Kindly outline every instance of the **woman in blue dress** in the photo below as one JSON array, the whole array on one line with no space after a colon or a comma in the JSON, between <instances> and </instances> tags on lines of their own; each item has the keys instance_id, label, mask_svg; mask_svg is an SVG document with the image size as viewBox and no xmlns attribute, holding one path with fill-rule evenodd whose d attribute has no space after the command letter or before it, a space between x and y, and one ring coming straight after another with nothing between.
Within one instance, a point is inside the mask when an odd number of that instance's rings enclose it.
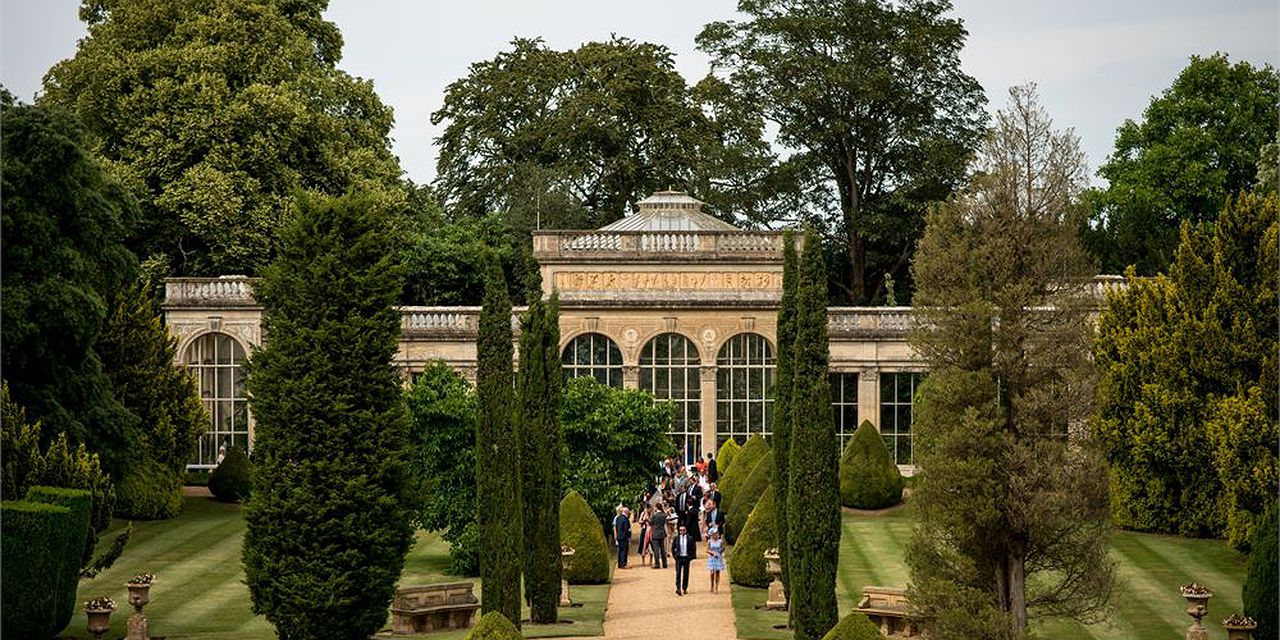
<instances>
[{"instance_id":1,"label":"woman in blue dress","mask_svg":"<svg viewBox=\"0 0 1280 640\"><path fill-rule=\"evenodd\" d=\"M710 591L717 594L720 581L720 574L725 569L724 554L724 548L725 544L720 534L718 527L713 526L708 529L710 540L707 547L708 553L707 567L710 573Z\"/></svg>"}]
</instances>

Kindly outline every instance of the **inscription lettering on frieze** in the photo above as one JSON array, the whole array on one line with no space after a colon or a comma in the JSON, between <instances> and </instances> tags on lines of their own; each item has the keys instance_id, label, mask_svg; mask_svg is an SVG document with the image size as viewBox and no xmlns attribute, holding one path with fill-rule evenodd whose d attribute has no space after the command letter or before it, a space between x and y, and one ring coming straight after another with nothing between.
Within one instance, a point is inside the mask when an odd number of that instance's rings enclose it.
<instances>
[{"instance_id":1,"label":"inscription lettering on frieze","mask_svg":"<svg viewBox=\"0 0 1280 640\"><path fill-rule=\"evenodd\" d=\"M732 272L582 272L568 271L556 273L554 279L556 288L563 290L640 290L685 291L708 290L781 290L783 277L777 272L756 271Z\"/></svg>"}]
</instances>

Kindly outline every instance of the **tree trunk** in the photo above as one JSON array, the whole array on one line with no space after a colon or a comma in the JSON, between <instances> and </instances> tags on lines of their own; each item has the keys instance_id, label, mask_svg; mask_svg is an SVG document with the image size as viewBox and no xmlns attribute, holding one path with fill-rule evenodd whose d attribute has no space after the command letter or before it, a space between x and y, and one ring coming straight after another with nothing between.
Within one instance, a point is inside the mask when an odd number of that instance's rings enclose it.
<instances>
[{"instance_id":1,"label":"tree trunk","mask_svg":"<svg viewBox=\"0 0 1280 640\"><path fill-rule=\"evenodd\" d=\"M866 296L865 275L866 260L865 239L860 230L860 199L857 172L857 151L846 146L844 150L844 162L837 182L841 190L841 205L848 243L848 256L850 264L850 278L849 295L853 304L861 304Z\"/></svg>"},{"instance_id":2,"label":"tree trunk","mask_svg":"<svg viewBox=\"0 0 1280 640\"><path fill-rule=\"evenodd\" d=\"M1025 543L1016 541L1011 544L1007 562L1009 574L1008 581L1010 611L1013 617L1018 637L1025 637L1027 625L1027 613L1025 583Z\"/></svg>"}]
</instances>

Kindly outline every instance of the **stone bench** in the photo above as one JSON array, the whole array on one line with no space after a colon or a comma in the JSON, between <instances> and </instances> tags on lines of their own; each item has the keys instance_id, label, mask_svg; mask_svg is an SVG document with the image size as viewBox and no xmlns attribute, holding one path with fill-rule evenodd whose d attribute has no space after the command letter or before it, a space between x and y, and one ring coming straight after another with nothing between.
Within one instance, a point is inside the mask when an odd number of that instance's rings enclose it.
<instances>
[{"instance_id":1,"label":"stone bench","mask_svg":"<svg viewBox=\"0 0 1280 640\"><path fill-rule=\"evenodd\" d=\"M879 629L881 634L887 637L908 638L921 637L921 632L915 620L910 614L910 606L907 599L905 589L879 586L865 586L862 590L862 599L858 602L856 610L867 616Z\"/></svg>"},{"instance_id":2,"label":"stone bench","mask_svg":"<svg viewBox=\"0 0 1280 640\"><path fill-rule=\"evenodd\" d=\"M473 592L473 582L459 582L407 587L397 589L391 608L393 634L406 634L471 628L476 611L481 607Z\"/></svg>"}]
</instances>

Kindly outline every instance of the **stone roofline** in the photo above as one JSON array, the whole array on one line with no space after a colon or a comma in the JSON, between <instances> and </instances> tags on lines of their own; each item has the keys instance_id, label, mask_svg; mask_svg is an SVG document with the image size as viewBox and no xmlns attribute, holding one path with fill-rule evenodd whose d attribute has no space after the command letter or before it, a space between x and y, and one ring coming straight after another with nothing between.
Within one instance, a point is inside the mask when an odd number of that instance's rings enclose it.
<instances>
[{"instance_id":1,"label":"stone roofline","mask_svg":"<svg viewBox=\"0 0 1280 640\"><path fill-rule=\"evenodd\" d=\"M725 230L635 231L585 230L533 231L533 255L540 264L591 263L693 263L704 262L764 264L781 263L783 251L783 231ZM803 247L803 233L796 233L797 249Z\"/></svg>"}]
</instances>

